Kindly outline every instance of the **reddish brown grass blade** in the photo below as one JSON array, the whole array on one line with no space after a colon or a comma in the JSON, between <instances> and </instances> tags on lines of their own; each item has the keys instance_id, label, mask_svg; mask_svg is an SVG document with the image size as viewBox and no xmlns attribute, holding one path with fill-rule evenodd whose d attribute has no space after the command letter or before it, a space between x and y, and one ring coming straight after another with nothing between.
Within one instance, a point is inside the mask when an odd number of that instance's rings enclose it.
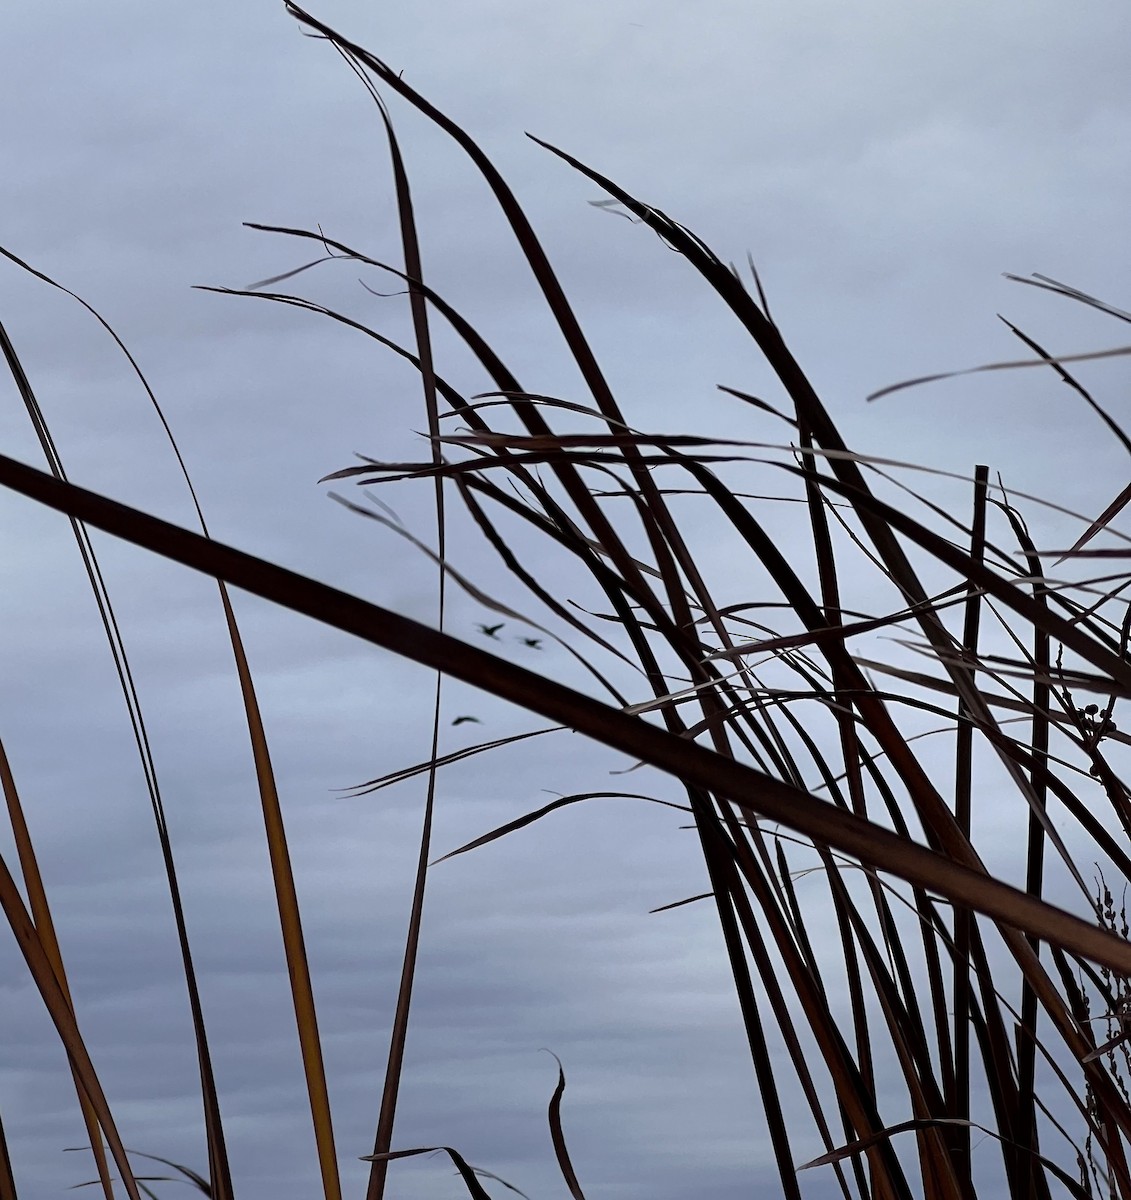
<instances>
[{"instance_id":1,"label":"reddish brown grass blade","mask_svg":"<svg viewBox=\"0 0 1131 1200\"><path fill-rule=\"evenodd\" d=\"M75 1020L69 1001L58 980L52 963L37 929L23 902L6 862L0 856L0 907L6 916L26 961L31 976L42 997L76 1074L101 1127L130 1200L140 1200L140 1193L105 1095Z\"/></svg>"},{"instance_id":2,"label":"reddish brown grass blade","mask_svg":"<svg viewBox=\"0 0 1131 1200\"><path fill-rule=\"evenodd\" d=\"M230 1171L208 1039L172 847L166 823L163 802L140 700L134 682L126 649L93 545L81 523L72 521L72 527L101 617L119 679L149 795L165 869L196 1042L211 1176L217 1200L230 1200L232 1193ZM160 404L135 358L109 323L89 302L0 246L0 254L28 273L71 298L93 317L121 351L144 390L160 422L184 478L203 531L207 532L201 508L183 459ZM3 351L51 469L58 478L67 478L52 436L30 384L6 332L0 327ZM101 1139L84 1111L95 1159L105 1192L109 1185Z\"/></svg>"},{"instance_id":3,"label":"reddish brown grass blade","mask_svg":"<svg viewBox=\"0 0 1131 1200\"><path fill-rule=\"evenodd\" d=\"M239 679L252 750L287 966L325 1200L341 1200L341 1190L327 1085L309 964L305 948L299 906L276 781L253 682L227 590L220 591Z\"/></svg>"},{"instance_id":4,"label":"reddish brown grass blade","mask_svg":"<svg viewBox=\"0 0 1131 1200\"><path fill-rule=\"evenodd\" d=\"M27 825L19 795L2 740L0 740L0 789L4 794L32 919L67 1004L73 1008L73 1003L51 913L33 844ZM102 1191L108 1200L112 1200L113 1190L97 1117L80 1079L72 1069L77 1095Z\"/></svg>"},{"instance_id":5,"label":"reddish brown grass blade","mask_svg":"<svg viewBox=\"0 0 1131 1200\"><path fill-rule=\"evenodd\" d=\"M133 543L432 668L436 668L670 772L681 779L731 799L737 805L793 828L819 841L1025 931L1131 976L1131 947L1113 934L899 837L884 828L838 810L789 785L631 717L524 668L511 664L405 617L72 484L67 484L0 454L0 485Z\"/></svg>"},{"instance_id":6,"label":"reddish brown grass blade","mask_svg":"<svg viewBox=\"0 0 1131 1200\"><path fill-rule=\"evenodd\" d=\"M493 1200L476 1178L476 1169L469 1165L459 1152L448 1146L430 1146L402 1150L385 1152L379 1155L362 1156L362 1161L374 1162L378 1160L386 1162L422 1154L431 1154L441 1151L447 1153L455 1165L470 1195L476 1200Z\"/></svg>"},{"instance_id":7,"label":"reddish brown grass blade","mask_svg":"<svg viewBox=\"0 0 1131 1200\"><path fill-rule=\"evenodd\" d=\"M862 1139L798 1166L798 1171L838 1162L861 1153L870 1146L901 1133L935 1127L960 1126L970 1129L975 1129L999 1141L1003 1140L999 1133L975 1122L956 1118L928 1118L909 1120L895 1124L867 1138ZM1075 1200L1094 1200L1090 1193L1051 1160L1039 1155L1034 1156L1056 1177Z\"/></svg>"}]
</instances>

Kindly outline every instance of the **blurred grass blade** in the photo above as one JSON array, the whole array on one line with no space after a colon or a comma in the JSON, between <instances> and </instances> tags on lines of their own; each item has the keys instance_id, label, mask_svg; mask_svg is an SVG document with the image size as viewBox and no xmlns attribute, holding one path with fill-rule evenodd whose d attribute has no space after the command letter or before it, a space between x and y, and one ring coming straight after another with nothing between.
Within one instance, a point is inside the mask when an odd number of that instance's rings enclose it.
<instances>
[{"instance_id":1,"label":"blurred grass blade","mask_svg":"<svg viewBox=\"0 0 1131 1200\"><path fill-rule=\"evenodd\" d=\"M402 1158L424 1154L431 1154L441 1151L446 1152L451 1158L473 1200L492 1200L491 1196L476 1179L476 1172L454 1148L447 1146L430 1146L403 1150L385 1152L379 1155L362 1156L362 1161L374 1162L379 1159L386 1162Z\"/></svg>"},{"instance_id":2,"label":"blurred grass blade","mask_svg":"<svg viewBox=\"0 0 1131 1200\"><path fill-rule=\"evenodd\" d=\"M371 603L46 474L0 454L0 485L130 542L424 665L438 669L667 771L686 782L712 790L741 806L950 899L1131 976L1131 947L1123 939L970 868L955 863L874 823L836 809L796 788L613 709L560 684Z\"/></svg>"},{"instance_id":3,"label":"blurred grass blade","mask_svg":"<svg viewBox=\"0 0 1131 1200\"><path fill-rule=\"evenodd\" d=\"M890 1138L900 1133L939 1126L959 1125L971 1129L975 1129L999 1141L1003 1140L997 1132L975 1122L953 1118L930 1118L902 1121L866 1138L862 1139L799 1166L798 1171L835 1163L858 1154L880 1141ZM1052 1161L1040 1155L1034 1155L1037 1160L1053 1174L1075 1200L1095 1200L1088 1191Z\"/></svg>"},{"instance_id":4,"label":"blurred grass blade","mask_svg":"<svg viewBox=\"0 0 1131 1200\"><path fill-rule=\"evenodd\" d=\"M430 453L413 462L367 456L327 477L363 487L389 520L362 505L341 502L407 537L440 568L437 629L230 548L201 537L0 456L0 484L218 580L245 696L324 1182L336 1171L317 1024L278 797L251 680L227 590L235 586L436 671L430 755L352 790L357 794L426 774L423 827L367 1195L382 1200L390 1160L446 1150L474 1200L487 1200L484 1178L518 1191L447 1147L391 1150L419 944L439 768L530 734L440 754L442 679L448 675L628 756L620 775L651 764L680 781L691 812L736 996L781 1196L801 1200L793 1147L797 1099L804 1100L833 1175L822 1188L862 1200L973 1200L988 1185L1013 1200L1101 1194L1131 1200L1131 1105L1117 1059L1131 1028L1131 926L1104 874L1131 876L1131 800L1117 756L1131 740L1112 721L1116 700L1131 695L1131 575L1049 580L1012 493L977 467L970 525L902 480L907 471L966 477L853 452L774 323L751 255L752 286L693 231L563 151L531 138L611 197L591 203L645 226L701 276L756 345L792 403L792 415L733 388L751 424L788 423L789 445L687 432L657 434L629 425L528 216L479 144L379 59L288 2L287 11L343 58L377 104L391 155L404 264L394 268L313 231L255 226L316 243L322 256L390 273L406 287L416 341L411 351L347 315L296 296L228 288L330 318L391 350L421 374ZM475 326L424 282L417 219L400 146L378 85L405 100L467 154L489 189L592 398L564 399L525 388ZM624 694L563 637L559 643L613 701L611 705L445 633L447 576L481 604L513 621L523 605L497 602L447 565L445 484L454 484L467 521L551 622L556 619L630 672ZM1024 890L986 872L974 805L988 789L1029 821ZM435 370L429 317L445 321L495 387L467 399ZM425 483L435 495L436 538L414 538L374 490ZM976 372L1049 365L1131 451L1121 428L1065 368L1068 363L1131 353L1131 348L1057 359L1011 325L1037 360L975 367ZM581 790L497 826L434 862L486 845L572 803L617 793ZM971 1112L993 1111L997 1179L971 1167ZM583 1200L561 1128L564 1068L547 1110L555 1157L573 1200ZM886 632L897 656L877 687L848 640ZM545 557L527 555L533 536L602 598L567 599ZM806 505L806 534L785 537L756 501ZM1047 904L1050 846L1059 882L1075 883L1080 917ZM689 508L705 509L730 552L720 573L718 536L694 549ZM1098 520L1069 513L1086 532L1076 551L1103 529L1113 540L1122 497ZM987 511L1004 512L1021 552L988 537ZM1074 1153L1079 1181L1044 1155L1058 1133ZM1045 288L1123 318L1128 314L1039 276ZM1095 889L1081 875L1080 838L1098 858ZM955 750L939 769L938 733L954 730ZM269 287L318 265L310 262L254 286ZM923 672L902 665L914 653L932 661ZM1059 1120L1063 1110L1079 1123L1076 1140ZM783 842L806 847L791 866ZM1002 777L980 774L983 753ZM739 473L773 477L749 486ZM1076 701L1092 690L1105 704Z\"/></svg>"},{"instance_id":5,"label":"blurred grass blade","mask_svg":"<svg viewBox=\"0 0 1131 1200\"><path fill-rule=\"evenodd\" d=\"M190 1183L196 1190L213 1200L213 1191L208 1180L192 1169L160 1156L127 1149L127 1154L162 1163L176 1170L182 1178L180 1182ZM140 1181L178 1181L175 1176L161 1177L147 1177L135 1176ZM90 1149L90 1147L67 1147L64 1152L72 1152L79 1149ZM91 1186L89 1182L75 1187Z\"/></svg>"},{"instance_id":6,"label":"blurred grass blade","mask_svg":"<svg viewBox=\"0 0 1131 1200\"><path fill-rule=\"evenodd\" d=\"M1036 272L1030 277L1024 277L1009 273L1002 273L1008 280L1040 288L1081 302L1122 320L1131 322L1131 314L1074 288Z\"/></svg>"},{"instance_id":7,"label":"blurred grass blade","mask_svg":"<svg viewBox=\"0 0 1131 1200\"><path fill-rule=\"evenodd\" d=\"M561 731L562 726L552 726L483 742L404 768L400 768L381 777L336 790L345 793L351 793L350 800L370 794L426 772L434 766L442 767L476 755L549 733Z\"/></svg>"}]
</instances>

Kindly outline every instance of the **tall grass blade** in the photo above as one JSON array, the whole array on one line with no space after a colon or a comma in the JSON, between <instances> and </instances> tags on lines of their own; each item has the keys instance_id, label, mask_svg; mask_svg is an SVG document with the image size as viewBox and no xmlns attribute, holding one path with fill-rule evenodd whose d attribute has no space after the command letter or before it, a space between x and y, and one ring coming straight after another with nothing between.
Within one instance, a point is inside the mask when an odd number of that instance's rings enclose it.
<instances>
[{"instance_id":1,"label":"tall grass blade","mask_svg":"<svg viewBox=\"0 0 1131 1200\"><path fill-rule=\"evenodd\" d=\"M56 977L63 996L73 1013L73 1003L53 920L37 858L4 744L0 738L0 787L3 791L31 917ZM76 1092L100 1184L106 1200L113 1200L113 1191L97 1116L83 1085L72 1067Z\"/></svg>"},{"instance_id":2,"label":"tall grass blade","mask_svg":"<svg viewBox=\"0 0 1131 1200\"><path fill-rule=\"evenodd\" d=\"M468 1192L474 1200L492 1200L491 1196L476 1179L476 1169L469 1165L459 1152L448 1146L431 1146L385 1152L380 1156L382 1160L387 1161L424 1154L433 1154L440 1151L446 1152L452 1160ZM362 1161L374 1162L378 1155L363 1156Z\"/></svg>"},{"instance_id":3,"label":"tall grass blade","mask_svg":"<svg viewBox=\"0 0 1131 1200\"><path fill-rule=\"evenodd\" d=\"M777 822L881 869L1092 960L1131 976L1131 947L1114 934L894 834L882 826L838 810L796 788L613 709L560 684L391 611L78 486L64 482L0 454L0 485L115 536L423 665L435 668L667 771L683 781L720 794L747 811Z\"/></svg>"},{"instance_id":4,"label":"tall grass blade","mask_svg":"<svg viewBox=\"0 0 1131 1200\"><path fill-rule=\"evenodd\" d=\"M409 923L377 1127L366 1200L384 1200L388 1161L383 1155L390 1150L402 1070L419 942L430 852L436 788L443 673L437 671L432 731L431 764L428 769L425 807ZM388 111L353 55L344 46L334 45L366 85L379 110L388 141L393 170L412 317L434 464L442 464L436 378L433 366L426 300L419 286L423 273L411 193L401 153ZM435 477L435 504L438 562L438 620L441 631L444 626L447 571L445 560L446 534L442 477Z\"/></svg>"},{"instance_id":5,"label":"tall grass blade","mask_svg":"<svg viewBox=\"0 0 1131 1200\"><path fill-rule=\"evenodd\" d=\"M71 519L71 525L104 628L125 703L151 803L171 901L196 1041L209 1160L218 1200L232 1200L231 1180L206 1030L173 853L157 773L140 702L123 639L93 544L81 523ZM33 389L6 330L0 324L0 346L53 475L66 480L66 471ZM92 305L53 279L0 246L0 255L37 279L66 294L91 314L124 354L146 392L165 431L196 503L195 493L165 417L141 369L113 328ZM109 1181L102 1144L85 1102L80 1098L91 1147L105 1195L109 1196Z\"/></svg>"},{"instance_id":6,"label":"tall grass blade","mask_svg":"<svg viewBox=\"0 0 1131 1200\"><path fill-rule=\"evenodd\" d=\"M329 1098L315 1003L297 895L275 776L250 669L227 590L222 590L221 597L235 659L253 755L288 973L325 1200L342 1200Z\"/></svg>"},{"instance_id":7,"label":"tall grass blade","mask_svg":"<svg viewBox=\"0 0 1131 1200\"><path fill-rule=\"evenodd\" d=\"M948 1112L958 1123L947 1127L956 1168L967 1185L971 1184L970 1127L960 1122L969 1121L971 1108L970 1046L972 990L971 985L971 950L973 914L966 907L956 906L954 912L954 935L955 949L952 984L953 1008L953 1067ZM974 715L960 697L956 721L955 818L963 835L969 840L971 835ZM985 562L988 466L976 466L970 557L977 563ZM972 582L967 591L961 648L968 654L977 655L982 611L981 590Z\"/></svg>"},{"instance_id":8,"label":"tall grass blade","mask_svg":"<svg viewBox=\"0 0 1131 1200\"><path fill-rule=\"evenodd\" d=\"M548 1121L555 1153L563 1179L574 1200L587 1200L581 1188L570 1158L561 1121L561 1104L566 1084L563 1067L559 1058L552 1051L548 1051L555 1059L559 1068L559 1078L550 1101L548 1111Z\"/></svg>"},{"instance_id":9,"label":"tall grass blade","mask_svg":"<svg viewBox=\"0 0 1131 1200\"><path fill-rule=\"evenodd\" d=\"M71 1066L98 1120L130 1200L140 1200L140 1193L105 1095L75 1020L68 997L63 991L41 937L23 901L6 861L0 855L0 905L21 949L31 976L43 1000L69 1058Z\"/></svg>"},{"instance_id":10,"label":"tall grass blade","mask_svg":"<svg viewBox=\"0 0 1131 1200\"><path fill-rule=\"evenodd\" d=\"M0 1200L18 1200L15 1180L2 1118L0 1114Z\"/></svg>"}]
</instances>

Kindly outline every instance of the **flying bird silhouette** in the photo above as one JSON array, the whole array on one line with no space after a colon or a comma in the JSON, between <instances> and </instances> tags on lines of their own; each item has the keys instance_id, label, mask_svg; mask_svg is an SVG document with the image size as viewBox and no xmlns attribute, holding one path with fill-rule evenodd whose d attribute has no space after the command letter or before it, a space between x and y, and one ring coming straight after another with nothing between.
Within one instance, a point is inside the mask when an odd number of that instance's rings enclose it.
<instances>
[{"instance_id":1,"label":"flying bird silhouette","mask_svg":"<svg viewBox=\"0 0 1131 1200\"><path fill-rule=\"evenodd\" d=\"M479 623L477 627L484 635L493 639L498 640L497 633L502 628L505 623L501 622L494 625L488 625Z\"/></svg>"},{"instance_id":2,"label":"flying bird silhouette","mask_svg":"<svg viewBox=\"0 0 1131 1200\"><path fill-rule=\"evenodd\" d=\"M523 637L520 639L528 648L535 649L542 649L541 643L543 639L528 637Z\"/></svg>"},{"instance_id":3,"label":"flying bird silhouette","mask_svg":"<svg viewBox=\"0 0 1131 1200\"><path fill-rule=\"evenodd\" d=\"M482 723L479 719L473 716L466 715L462 716L459 716L452 721L452 726L457 726L467 722L476 723Z\"/></svg>"}]
</instances>

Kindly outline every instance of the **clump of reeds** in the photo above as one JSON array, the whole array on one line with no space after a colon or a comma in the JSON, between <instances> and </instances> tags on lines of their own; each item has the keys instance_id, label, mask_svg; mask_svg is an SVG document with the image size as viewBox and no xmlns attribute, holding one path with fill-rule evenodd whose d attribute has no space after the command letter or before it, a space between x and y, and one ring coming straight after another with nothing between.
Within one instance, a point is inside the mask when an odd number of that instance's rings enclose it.
<instances>
[{"instance_id":1,"label":"clump of reeds","mask_svg":"<svg viewBox=\"0 0 1131 1200\"><path fill-rule=\"evenodd\" d=\"M977 468L964 515L941 510L847 445L775 326L753 266L750 286L687 228L559 149L540 142L683 257L756 344L780 381L783 409L736 390L733 397L780 425L778 441L722 442L698 431L648 432L620 408L529 221L504 181L472 140L380 60L289 3L294 17L330 43L370 87L389 135L404 253L403 269L382 264L318 231L274 230L315 244L321 254L393 273L408 289L417 344L402 348L346 315L263 285L244 294L304 307L375 338L419 367L432 455L419 463L368 461L330 476L368 491L396 479L434 488L440 579L568 644L600 700L410 620L208 539L138 512L69 484L8 335L2 349L41 437L54 477L0 457L0 482L70 515L95 588L109 608L86 530L97 527L217 578L246 703L326 1197L341 1194L311 986L266 737L226 588L239 587L476 686L665 771L678 780L698 838L733 979L784 1197L801 1197L804 1180L830 1172L841 1195L883 1198L1130 1196L1127 1000L1131 958L1126 917L1115 899L1130 878L1131 797L1120 775L1116 702L1131 690L1129 576L1110 574L1128 550L1097 548L1131 492L1123 495L1069 547L1040 547L1017 501ZM377 84L426 114L470 157L495 195L589 393L585 400L547 397L516 377L468 319L425 283L408 177ZM131 1198L140 1189L81 1036L12 775L0 755L0 771L19 850L27 907L6 864L0 864L0 900L69 1055L105 1192L115 1164ZM194 1181L218 1200L232 1195L221 1113L222 1065L214 1071L156 780L151 788L192 1007L208 1143L208 1171ZM369 1197L382 1196L388 1160L422 1151L395 1149L393 1130L427 869L438 746L426 768L428 809L381 1112L374 1138ZM996 878L982 865L973 810L978 766L994 760L1025 837L1015 885ZM445 563L444 503L460 502L514 580L515 596L496 603ZM525 538L544 540L603 596L608 610L595 616L567 604L532 565ZM448 323L495 383L489 396L465 397L432 357L430 327ZM701 566L703 534L738 545L766 590L735 595L736 570L718 582ZM880 629L910 640L920 660L863 661L853 642ZM765 528L766 491L801 506L800 535L784 545ZM561 1129L562 1072L548 1110L553 1144L569 1191L583 1196ZM1122 433L1065 365L1018 329L1026 349ZM1060 579L1045 569L1052 551L1071 567L1104 556L1104 578ZM1076 892L1077 916L1044 900L1052 870ZM582 797L571 795L460 848L469 851ZM992 1139L1000 1168L973 1167L972 1133ZM1131 317L1061 284L1027 280L1130 321ZM479 1171L450 1149L469 1193L487 1196ZM823 894L794 888L798 864L823 873ZM675 495L693 494L712 515L689 522ZM820 1146L785 1117L805 1104ZM0 1154L0 1196L16 1196L16 1183ZM817 917L837 936L832 944L811 937ZM794 1067L788 1078L772 1060L781 1046ZM384 521L379 509L345 500L361 515ZM883 597L869 612L850 597ZM1103 862L1098 890L1083 881ZM108 617L114 655L125 652Z\"/></svg>"}]
</instances>

